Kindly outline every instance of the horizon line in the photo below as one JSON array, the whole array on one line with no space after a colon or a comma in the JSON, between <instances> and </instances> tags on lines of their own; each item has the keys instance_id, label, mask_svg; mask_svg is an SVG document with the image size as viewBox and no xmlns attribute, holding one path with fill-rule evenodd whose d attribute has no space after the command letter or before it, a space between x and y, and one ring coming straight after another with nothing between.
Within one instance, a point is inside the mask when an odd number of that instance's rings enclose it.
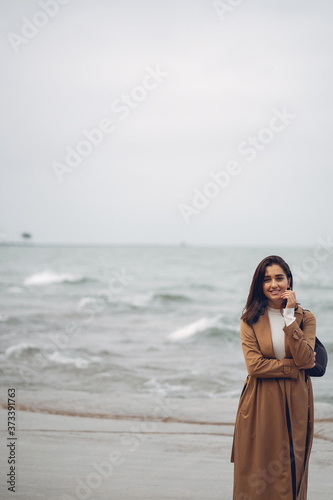
<instances>
[{"instance_id":1,"label":"horizon line","mask_svg":"<svg viewBox=\"0 0 333 500\"><path fill-rule=\"evenodd\" d=\"M57 246L86 246L94 247L98 246L111 247L111 246L120 247L166 247L197 248L197 247L214 248L216 247L221 248L228 248L232 247L243 248L263 248L272 247L295 248L312 248L312 245L308 244L276 244L272 244L230 243L192 243L181 241L178 243L167 243L149 242L145 243L135 242L128 243L124 242L110 243L112 242L46 242L24 241L16 240L18 241L0 241L0 246Z\"/></svg>"}]
</instances>

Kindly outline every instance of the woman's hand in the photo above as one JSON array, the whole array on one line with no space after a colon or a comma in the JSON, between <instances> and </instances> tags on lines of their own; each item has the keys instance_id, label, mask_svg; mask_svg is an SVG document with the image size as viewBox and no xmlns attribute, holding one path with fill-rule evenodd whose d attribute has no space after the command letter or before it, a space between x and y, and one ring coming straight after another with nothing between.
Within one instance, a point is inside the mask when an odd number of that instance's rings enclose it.
<instances>
[{"instance_id":1,"label":"woman's hand","mask_svg":"<svg viewBox=\"0 0 333 500\"><path fill-rule=\"evenodd\" d=\"M283 299L287 299L286 309L287 308L295 308L296 306L296 297L295 292L289 289L287 290L281 294L281 296Z\"/></svg>"},{"instance_id":2,"label":"woman's hand","mask_svg":"<svg viewBox=\"0 0 333 500\"><path fill-rule=\"evenodd\" d=\"M314 367L315 366L316 356L316 352L313 353L313 358L311 362L310 362L306 365L299 367L299 369L310 369Z\"/></svg>"}]
</instances>

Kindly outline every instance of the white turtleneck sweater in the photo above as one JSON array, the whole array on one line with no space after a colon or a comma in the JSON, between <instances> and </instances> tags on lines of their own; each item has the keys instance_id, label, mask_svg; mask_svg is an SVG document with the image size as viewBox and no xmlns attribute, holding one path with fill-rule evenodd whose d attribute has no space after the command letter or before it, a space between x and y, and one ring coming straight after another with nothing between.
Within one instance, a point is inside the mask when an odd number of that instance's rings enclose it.
<instances>
[{"instance_id":1,"label":"white turtleneck sweater","mask_svg":"<svg viewBox=\"0 0 333 500\"><path fill-rule=\"evenodd\" d=\"M275 355L277 359L283 359L285 356L285 334L283 330L283 326L288 326L296 319L294 316L294 308L287 308L283 309L283 315L281 314L280 309L274 309L267 305L268 314L270 323L272 342Z\"/></svg>"}]
</instances>

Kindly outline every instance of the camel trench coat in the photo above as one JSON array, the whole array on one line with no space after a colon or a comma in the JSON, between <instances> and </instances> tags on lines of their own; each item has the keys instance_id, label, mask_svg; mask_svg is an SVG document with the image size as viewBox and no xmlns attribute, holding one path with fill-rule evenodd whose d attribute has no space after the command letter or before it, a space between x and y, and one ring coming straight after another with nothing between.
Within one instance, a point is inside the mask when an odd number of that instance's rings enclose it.
<instances>
[{"instance_id":1,"label":"camel trench coat","mask_svg":"<svg viewBox=\"0 0 333 500\"><path fill-rule=\"evenodd\" d=\"M274 353L267 307L256 323L250 326L241 320L240 332L243 351L248 373L240 398L236 418L230 462L234 462L234 485L233 500L306 500L309 458L313 439L313 426L314 416L312 387L310 377L306 376L305 370L298 369L311 361L315 344L316 328L316 319L310 311L304 310L303 331L299 326L303 317L302 308L298 305L295 309L295 321L290 325L283 328L285 335L285 349L286 355L284 359L276 359Z\"/></svg>"}]
</instances>

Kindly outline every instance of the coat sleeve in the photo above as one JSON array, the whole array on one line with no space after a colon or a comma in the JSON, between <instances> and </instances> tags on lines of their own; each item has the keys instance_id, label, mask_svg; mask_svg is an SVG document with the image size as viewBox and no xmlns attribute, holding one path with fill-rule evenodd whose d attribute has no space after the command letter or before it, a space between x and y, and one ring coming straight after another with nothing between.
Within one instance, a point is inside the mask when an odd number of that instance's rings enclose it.
<instances>
[{"instance_id":1,"label":"coat sleeve","mask_svg":"<svg viewBox=\"0 0 333 500\"><path fill-rule=\"evenodd\" d=\"M293 359L274 359L276 358L271 359L264 357L261 351L253 328L242 320L241 321L240 331L242 347L248 374L253 377L260 378L289 378L296 379L298 376L299 370Z\"/></svg>"},{"instance_id":2,"label":"coat sleeve","mask_svg":"<svg viewBox=\"0 0 333 500\"><path fill-rule=\"evenodd\" d=\"M303 331L297 324L296 320L288 326L285 326L283 329L287 337L289 345L294 361L297 366L303 366L312 361L315 344L316 330L316 320L314 315L309 311L305 311L303 321Z\"/></svg>"}]
</instances>

